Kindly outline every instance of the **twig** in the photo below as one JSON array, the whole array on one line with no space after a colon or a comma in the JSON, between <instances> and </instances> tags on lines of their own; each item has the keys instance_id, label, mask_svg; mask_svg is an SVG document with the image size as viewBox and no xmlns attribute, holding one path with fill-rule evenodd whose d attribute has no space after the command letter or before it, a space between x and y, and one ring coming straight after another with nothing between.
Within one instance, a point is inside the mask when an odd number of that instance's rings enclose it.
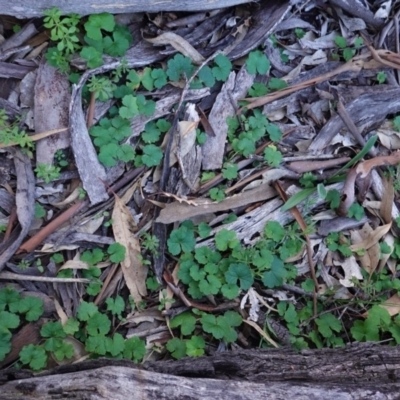
<instances>
[{"instance_id":1,"label":"twig","mask_svg":"<svg viewBox=\"0 0 400 400\"><path fill-rule=\"evenodd\" d=\"M9 280L32 281L44 282L63 283L74 283L78 282L85 283L90 283L91 281L90 279L82 278L68 278L48 277L36 276L26 275L22 275L14 273L8 272L0 272L0 280Z\"/></svg>"}]
</instances>

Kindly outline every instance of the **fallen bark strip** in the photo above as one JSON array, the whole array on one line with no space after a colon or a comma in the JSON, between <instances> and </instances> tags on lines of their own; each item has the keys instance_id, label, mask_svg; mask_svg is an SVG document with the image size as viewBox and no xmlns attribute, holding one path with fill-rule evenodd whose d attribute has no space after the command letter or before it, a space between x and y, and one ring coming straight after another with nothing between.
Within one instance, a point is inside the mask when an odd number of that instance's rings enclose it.
<instances>
[{"instance_id":1,"label":"fallen bark strip","mask_svg":"<svg viewBox=\"0 0 400 400\"><path fill-rule=\"evenodd\" d=\"M88 0L84 1L78 0L71 0L67 1L57 0L53 1L47 0L28 2L24 0L16 0L12 2L8 0L0 0L0 5L1 13L7 15L11 15L18 18L27 18L43 16L43 11L50 8L55 7L61 10L63 14L74 13L85 15L107 12L114 14L138 12L146 12L151 13L163 11L201 11L228 7L236 5L251 2L248 0L200 0L196 1L178 0L165 0L161 1L157 0L121 0L117 1L101 0Z\"/></svg>"},{"instance_id":2,"label":"fallen bark strip","mask_svg":"<svg viewBox=\"0 0 400 400\"><path fill-rule=\"evenodd\" d=\"M73 397L77 399L183 399L285 399L289 398L326 399L396 399L400 388L399 366L400 346L391 347L370 343L357 343L342 349L305 350L298 353L289 348L278 349L222 352L210 357L190 358L174 361L145 363L142 369L127 361L102 359L64 366L34 376L26 371L4 371L0 376L0 384L3 398L22 399L56 399Z\"/></svg>"}]
</instances>

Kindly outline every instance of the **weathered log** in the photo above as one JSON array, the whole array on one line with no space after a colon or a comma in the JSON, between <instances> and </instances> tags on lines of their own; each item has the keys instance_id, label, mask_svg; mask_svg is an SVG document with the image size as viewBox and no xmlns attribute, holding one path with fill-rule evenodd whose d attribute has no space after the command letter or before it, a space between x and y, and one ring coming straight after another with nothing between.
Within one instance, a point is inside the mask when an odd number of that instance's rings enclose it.
<instances>
[{"instance_id":1,"label":"weathered log","mask_svg":"<svg viewBox=\"0 0 400 400\"><path fill-rule=\"evenodd\" d=\"M400 387L400 346L391 347L368 343L352 345L342 349L305 350L299 353L288 348L282 349L227 352L219 353L212 357L205 357L186 359L175 361L146 363L142 368L127 361L102 359L64 366L36 375L26 371L3 371L0 375L0 398L9 399L57 399L64 398L85 399L225 399L336 399L397 399Z\"/></svg>"},{"instance_id":2,"label":"weathered log","mask_svg":"<svg viewBox=\"0 0 400 400\"><path fill-rule=\"evenodd\" d=\"M27 18L43 16L43 11L50 8L55 7L61 10L63 14L74 13L85 15L107 12L114 14L138 12L146 12L151 13L163 11L202 11L223 8L250 2L249 0L199 0L195 1L189 0L123 0L116 1L102 0L71 0L67 1L59 0L47 0L27 2L26 0L16 0L11 2L8 0L0 0L0 6L1 14L11 15L20 18Z\"/></svg>"}]
</instances>

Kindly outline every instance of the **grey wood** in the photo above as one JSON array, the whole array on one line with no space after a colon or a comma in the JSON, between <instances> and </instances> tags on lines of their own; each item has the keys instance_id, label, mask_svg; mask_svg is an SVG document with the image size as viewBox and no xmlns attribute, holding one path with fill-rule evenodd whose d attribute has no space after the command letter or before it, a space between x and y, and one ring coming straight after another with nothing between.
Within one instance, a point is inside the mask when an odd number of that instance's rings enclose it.
<instances>
[{"instance_id":1,"label":"grey wood","mask_svg":"<svg viewBox=\"0 0 400 400\"><path fill-rule=\"evenodd\" d=\"M11 15L20 18L27 18L43 16L43 11L50 8L55 7L59 8L64 14L73 13L85 15L107 12L115 14L138 12L147 12L151 13L163 11L201 11L222 8L252 2L248 0L200 0L196 1L190 0L124 0L115 1L103 0L71 0L67 1L61 0L45 0L37 1L15 0L11 2L8 0L0 0L0 6L1 14Z\"/></svg>"}]
</instances>

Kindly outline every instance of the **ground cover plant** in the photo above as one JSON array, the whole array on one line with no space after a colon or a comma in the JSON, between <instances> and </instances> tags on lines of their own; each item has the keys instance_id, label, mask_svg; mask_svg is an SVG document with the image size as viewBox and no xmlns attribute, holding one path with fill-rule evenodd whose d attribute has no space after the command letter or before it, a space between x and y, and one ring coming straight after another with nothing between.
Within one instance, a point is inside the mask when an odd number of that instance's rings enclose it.
<instances>
[{"instance_id":1,"label":"ground cover plant","mask_svg":"<svg viewBox=\"0 0 400 400\"><path fill-rule=\"evenodd\" d=\"M1 179L0 234L4 244L0 260L5 279L0 284L0 365L40 370L86 358L111 357L141 362L155 359L197 357L238 346L245 349L290 346L296 349L340 347L355 341L385 341L391 345L400 344L400 283L398 272L400 219L397 206L399 188L399 107L385 105L399 91L393 84L396 61L373 47L370 32L345 29L338 15L313 7L292 27L269 32L262 43L223 42L218 47L210 37L201 41L196 35L206 21L175 29L174 21L188 15L172 14L142 17L142 37L131 22L105 12L88 16L64 15L56 8L48 9L36 24L48 42L42 59L70 86L60 95L69 97L71 142L54 150L51 162L41 162L47 150L40 147L64 131L65 126L48 127L48 131L31 133L29 119L22 107L15 112L7 98L0 112ZM231 40L250 27L254 10L250 6L233 25L214 26L214 33ZM7 20L4 24L6 43L17 28ZM316 11L322 14L323 22L307 23ZM368 104L376 104L375 114L365 114ZM236 45L246 50L233 57ZM143 53L129 53L137 44ZM357 100L362 97L365 103L360 109ZM39 92L30 94L38 102Z\"/></svg>"}]
</instances>

